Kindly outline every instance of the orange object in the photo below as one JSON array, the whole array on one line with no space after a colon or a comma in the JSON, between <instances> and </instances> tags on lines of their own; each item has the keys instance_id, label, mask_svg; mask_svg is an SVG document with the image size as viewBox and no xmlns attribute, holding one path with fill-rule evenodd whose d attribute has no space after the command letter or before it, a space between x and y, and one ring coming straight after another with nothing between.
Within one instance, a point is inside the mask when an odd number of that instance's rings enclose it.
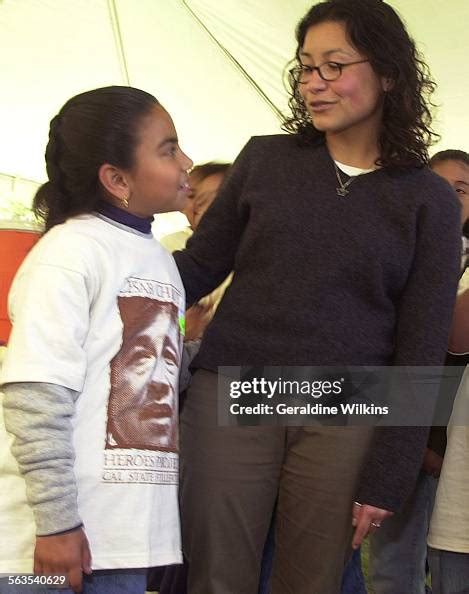
<instances>
[{"instance_id":1,"label":"orange object","mask_svg":"<svg viewBox=\"0 0 469 594\"><path fill-rule=\"evenodd\" d=\"M41 231L35 226L13 222L13 223L2 222L0 225L0 344L6 344L11 330L11 326L8 315L7 302L8 293L14 277L20 265L29 251L37 241L41 235Z\"/></svg>"}]
</instances>

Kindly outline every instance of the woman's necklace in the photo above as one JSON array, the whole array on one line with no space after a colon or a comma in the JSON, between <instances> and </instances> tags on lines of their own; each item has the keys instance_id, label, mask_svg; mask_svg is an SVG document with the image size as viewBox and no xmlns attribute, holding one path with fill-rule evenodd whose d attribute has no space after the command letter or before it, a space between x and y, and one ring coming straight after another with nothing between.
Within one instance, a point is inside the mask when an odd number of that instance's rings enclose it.
<instances>
[{"instance_id":1,"label":"woman's necklace","mask_svg":"<svg viewBox=\"0 0 469 594\"><path fill-rule=\"evenodd\" d=\"M348 187L356 178L356 176L352 177L351 177L344 183L341 178L338 167L337 166L334 160L333 163L336 175L339 185L336 189L337 195L341 197L345 197L349 192Z\"/></svg>"}]
</instances>

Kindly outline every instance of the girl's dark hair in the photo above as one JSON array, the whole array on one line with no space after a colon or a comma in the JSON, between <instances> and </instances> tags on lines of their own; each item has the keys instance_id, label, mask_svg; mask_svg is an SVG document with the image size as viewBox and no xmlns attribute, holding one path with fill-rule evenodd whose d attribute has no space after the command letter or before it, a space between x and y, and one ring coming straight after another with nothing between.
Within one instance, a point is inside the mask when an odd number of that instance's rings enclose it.
<instances>
[{"instance_id":1,"label":"girl's dark hair","mask_svg":"<svg viewBox=\"0 0 469 594\"><path fill-rule=\"evenodd\" d=\"M420 166L428 162L428 147L440 137L431 130L430 97L436 86L430 77L429 70L416 48L403 23L393 8L381 0L329 0L313 6L299 23L296 29L297 48L294 63L300 63L299 53L304 43L306 34L311 26L330 21L344 23L350 42L368 58L373 69L377 75L393 80L393 87L385 93L382 124L379 136L380 156L376 164L383 167L395 166L400 167ZM325 135L313 126L299 91L299 84L290 73L289 77L290 95L289 104L292 115L284 120L283 129L291 133L298 133L302 142L306 144L314 144Z\"/></svg>"},{"instance_id":2,"label":"girl's dark hair","mask_svg":"<svg viewBox=\"0 0 469 594\"><path fill-rule=\"evenodd\" d=\"M98 202L104 198L104 190L99 182L98 173L102 164L108 163L120 168L129 169L134 165L134 154L138 139L139 126L142 120L158 102L152 95L136 88L121 86L113 86L92 90L75 96L69 99L50 123L49 139L45 153L46 167L49 180L38 189L33 202L33 209L37 217L44 220L46 231L70 217L76 215L91 212L96 209Z\"/></svg>"}]
</instances>

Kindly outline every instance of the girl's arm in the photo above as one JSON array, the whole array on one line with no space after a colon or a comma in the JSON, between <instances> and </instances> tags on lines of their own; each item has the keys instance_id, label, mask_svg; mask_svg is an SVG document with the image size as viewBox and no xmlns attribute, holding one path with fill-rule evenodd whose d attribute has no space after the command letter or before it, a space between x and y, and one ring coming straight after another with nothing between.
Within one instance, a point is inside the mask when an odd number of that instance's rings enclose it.
<instances>
[{"instance_id":1,"label":"girl's arm","mask_svg":"<svg viewBox=\"0 0 469 594\"><path fill-rule=\"evenodd\" d=\"M63 386L44 383L14 383L3 386L4 398L3 403L5 427L13 436L12 452L17 461L20 473L25 479L28 503L31 505L35 520L37 536L34 557L34 574L65 575L70 588L77 592L81 591L83 573L91 574L91 555L87 539L83 530L77 504L77 487L73 469L74 457L71 421L78 393Z\"/></svg>"},{"instance_id":2,"label":"girl's arm","mask_svg":"<svg viewBox=\"0 0 469 594\"><path fill-rule=\"evenodd\" d=\"M73 470L74 454L72 444L72 434L71 419L78 393L65 387L52 384L26 382L3 385L4 398L3 403L5 427L14 437L11 449L17 461L20 473L25 478L27 498L34 515L37 536L34 554L34 573L42 575L66 575L68 587L77 592L81 591L83 573L91 574L91 553L78 511L76 482Z\"/></svg>"},{"instance_id":3,"label":"girl's arm","mask_svg":"<svg viewBox=\"0 0 469 594\"><path fill-rule=\"evenodd\" d=\"M87 354L84 346L89 329L90 309L98 285L94 280L96 265L88 253L92 247L80 238L46 235L29 255L13 284L9 297L10 317L14 323L2 369L2 389L5 393L4 404L6 429L14 435L12 449L25 480L27 497L35 517L37 535L34 568L43 573L66 574L75 590L80 587L82 572L89 569L89 552L77 508L77 489L73 468L74 456L71 419L75 412L75 402L84 387L87 370Z\"/></svg>"},{"instance_id":4,"label":"girl's arm","mask_svg":"<svg viewBox=\"0 0 469 594\"><path fill-rule=\"evenodd\" d=\"M12 452L17 461L20 472L25 479L28 501L32 508L36 524L36 532L38 536L48 535L76 528L82 524L77 505L77 487L73 469L74 457L71 423L77 392L62 386L43 383L14 383L3 386L4 398L3 405L6 430L14 436Z\"/></svg>"}]
</instances>

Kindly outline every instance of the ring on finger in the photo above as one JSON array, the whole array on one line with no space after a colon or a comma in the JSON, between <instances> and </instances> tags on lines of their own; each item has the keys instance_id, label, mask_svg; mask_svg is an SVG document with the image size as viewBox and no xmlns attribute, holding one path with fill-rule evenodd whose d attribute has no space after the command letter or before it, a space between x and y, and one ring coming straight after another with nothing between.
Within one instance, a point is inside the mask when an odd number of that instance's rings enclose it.
<instances>
[{"instance_id":1,"label":"ring on finger","mask_svg":"<svg viewBox=\"0 0 469 594\"><path fill-rule=\"evenodd\" d=\"M374 522L372 521L370 525L375 528L380 528L381 526L381 524L376 522Z\"/></svg>"}]
</instances>

